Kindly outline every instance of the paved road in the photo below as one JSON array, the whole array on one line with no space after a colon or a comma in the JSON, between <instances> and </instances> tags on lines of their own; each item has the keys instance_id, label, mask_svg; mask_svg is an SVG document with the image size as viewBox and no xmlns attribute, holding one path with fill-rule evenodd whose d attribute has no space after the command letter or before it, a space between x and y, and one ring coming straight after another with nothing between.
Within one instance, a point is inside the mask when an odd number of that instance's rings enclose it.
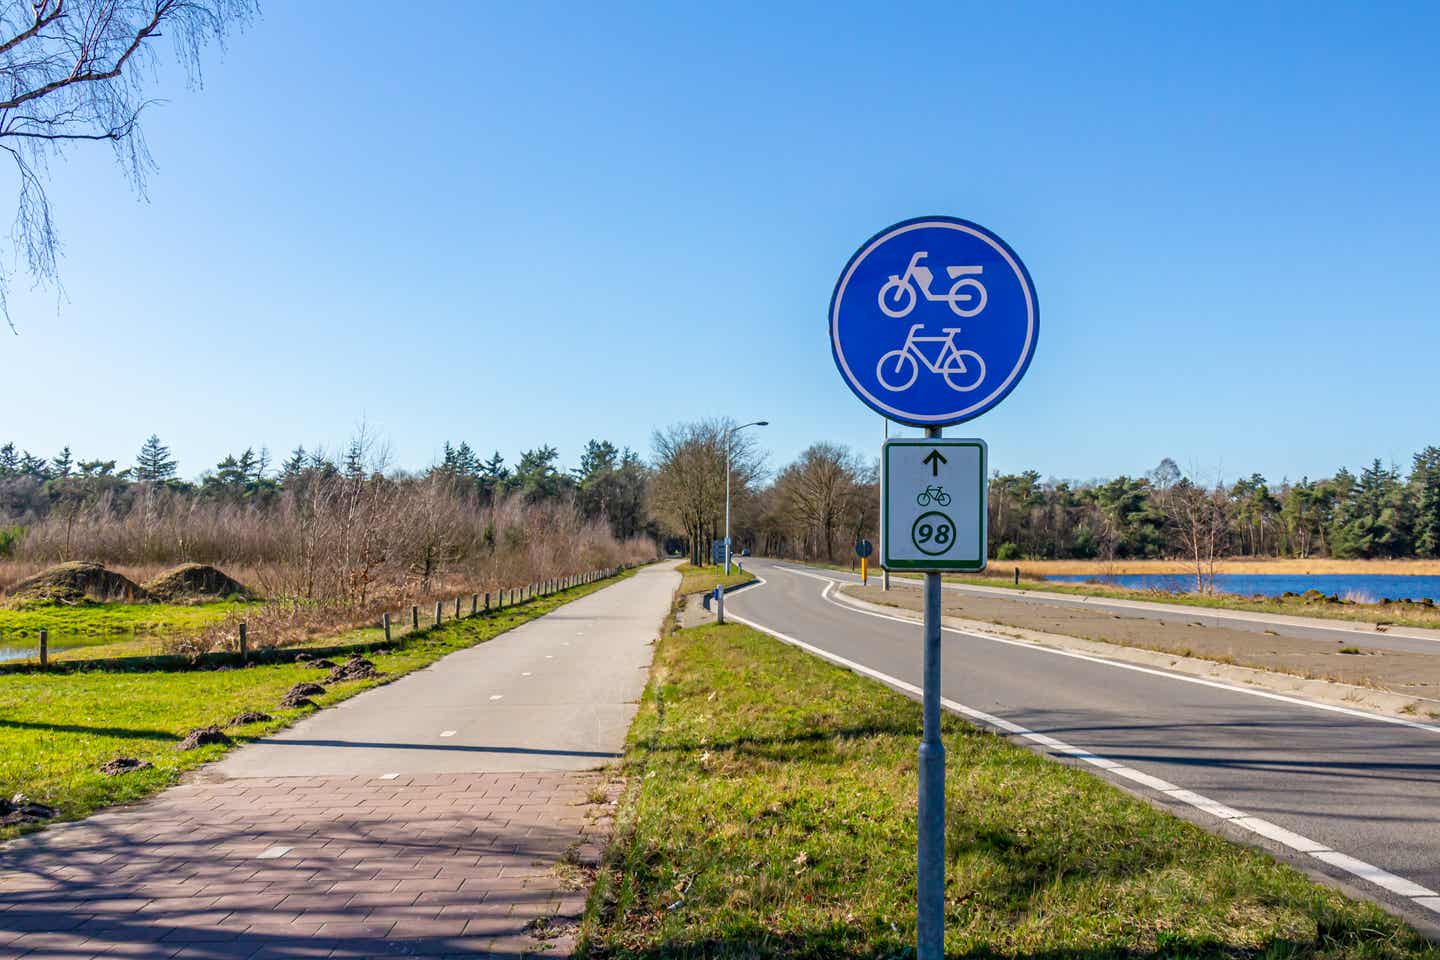
<instances>
[{"instance_id":1,"label":"paved road","mask_svg":"<svg viewBox=\"0 0 1440 960\"><path fill-rule=\"evenodd\" d=\"M1321 872L1393 908L1433 935L1440 927L1440 728L1303 703L1149 669L947 630L943 640L943 692L949 708L1000 728L1048 752L1091 764L1098 773L1166 804L1204 825L1267 847L1308 870ZM727 615L812 647L812 652L843 660L912 692L920 681L922 652L918 625L848 607L833 596L844 575L755 559L748 564L765 582L737 591L727 601Z\"/></svg>"},{"instance_id":2,"label":"paved road","mask_svg":"<svg viewBox=\"0 0 1440 960\"><path fill-rule=\"evenodd\" d=\"M220 776L235 777L402 773L411 774L537 770L582 770L598 767L618 756L645 684L654 642L679 579L672 563L658 565L477 646L452 654L434 665L321 711L281 733L234 753L210 769Z\"/></svg>"},{"instance_id":3,"label":"paved road","mask_svg":"<svg viewBox=\"0 0 1440 960\"><path fill-rule=\"evenodd\" d=\"M1063 594L1034 590L946 583L946 591L992 597L1025 605L1103 610L1128 618L1140 618L1181 625L1200 621L1212 626L1220 626L1262 634L1271 633L1329 644L1363 642L1366 647L1409 652L1440 653L1440 630L1394 626L1378 632L1373 625L1354 621L1325 620L1321 618L1227 610L1186 605ZM814 569L819 573L850 583L859 583L859 575L841 571ZM892 583L919 583L908 577L892 577ZM876 582L878 571L871 579Z\"/></svg>"}]
</instances>

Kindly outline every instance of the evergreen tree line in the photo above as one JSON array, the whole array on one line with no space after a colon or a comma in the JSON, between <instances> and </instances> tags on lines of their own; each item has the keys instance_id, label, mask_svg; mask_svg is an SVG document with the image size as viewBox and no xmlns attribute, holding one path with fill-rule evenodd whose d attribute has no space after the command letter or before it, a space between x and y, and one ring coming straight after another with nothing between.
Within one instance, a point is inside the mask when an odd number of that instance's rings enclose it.
<instances>
[{"instance_id":1,"label":"evergreen tree line","mask_svg":"<svg viewBox=\"0 0 1440 960\"><path fill-rule=\"evenodd\" d=\"M1037 471L993 475L989 482L989 548L993 560L1185 558L1199 563L1228 555L1288 557L1383 558L1440 558L1440 447L1430 446L1414 455L1407 473L1376 459L1357 474L1342 467L1333 477L1271 483L1260 473L1222 484L1185 476L1169 458L1147 474L1084 483L1042 478ZM816 443L775 473L769 484L739 483L733 525L737 544L767 554L836 561L850 558L854 540L878 536L878 483L876 462L838 444Z\"/></svg>"},{"instance_id":2,"label":"evergreen tree line","mask_svg":"<svg viewBox=\"0 0 1440 960\"><path fill-rule=\"evenodd\" d=\"M1042 481L1035 471L993 476L990 485L990 546L996 558L1095 559L1168 557L1193 553L1193 543L1186 543L1186 508L1201 492L1218 534L1217 554L1298 558L1440 558L1440 447L1429 446L1413 456L1408 474L1377 459L1356 474L1344 467L1328 478L1271 483L1261 474L1210 486L1184 476L1169 458L1142 477L1122 476L1094 484Z\"/></svg>"}]
</instances>

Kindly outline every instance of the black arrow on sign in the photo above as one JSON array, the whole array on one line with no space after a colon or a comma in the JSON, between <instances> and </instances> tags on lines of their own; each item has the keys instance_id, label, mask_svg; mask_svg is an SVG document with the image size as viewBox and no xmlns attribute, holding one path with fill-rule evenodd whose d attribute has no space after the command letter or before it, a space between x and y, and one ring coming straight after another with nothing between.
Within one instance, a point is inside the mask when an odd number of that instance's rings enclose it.
<instances>
[{"instance_id":1,"label":"black arrow on sign","mask_svg":"<svg viewBox=\"0 0 1440 960\"><path fill-rule=\"evenodd\" d=\"M932 477L938 476L939 465L949 462L938 450L932 450L921 462L932 467Z\"/></svg>"}]
</instances>

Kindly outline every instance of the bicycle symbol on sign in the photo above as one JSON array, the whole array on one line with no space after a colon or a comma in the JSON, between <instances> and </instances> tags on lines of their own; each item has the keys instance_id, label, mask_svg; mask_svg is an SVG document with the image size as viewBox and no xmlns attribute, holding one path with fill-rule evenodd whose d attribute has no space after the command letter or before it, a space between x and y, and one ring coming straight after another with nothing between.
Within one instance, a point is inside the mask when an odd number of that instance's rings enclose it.
<instances>
[{"instance_id":1,"label":"bicycle symbol on sign","mask_svg":"<svg viewBox=\"0 0 1440 960\"><path fill-rule=\"evenodd\" d=\"M949 387L958 392L968 392L978 387L985 377L985 364L980 355L972 350L958 348L953 341L962 328L943 328L944 337L927 337L917 335L924 327L924 323L911 326L903 346L882 355L876 366L876 376L881 386L892 392L906 391L916 380L921 364L932 373L941 375ZM939 343L944 345L933 363L917 346L923 343Z\"/></svg>"},{"instance_id":2,"label":"bicycle symbol on sign","mask_svg":"<svg viewBox=\"0 0 1440 960\"><path fill-rule=\"evenodd\" d=\"M951 502L951 497L943 491L943 486L927 486L916 498L917 505L922 507L931 505L932 502L941 507L948 506Z\"/></svg>"},{"instance_id":3,"label":"bicycle symbol on sign","mask_svg":"<svg viewBox=\"0 0 1440 960\"><path fill-rule=\"evenodd\" d=\"M891 318L903 318L913 310L917 301L916 289L930 302L945 301L954 313L963 318L973 317L983 310L987 301L987 292L984 286L976 277L982 273L983 266L946 266L948 278L955 280L948 293L939 295L931 293L930 286L934 276L930 268L919 263L929 255L927 251L917 251L912 257L904 275L891 275L879 291L878 300L880 309ZM973 306L961 306L973 302Z\"/></svg>"}]
</instances>

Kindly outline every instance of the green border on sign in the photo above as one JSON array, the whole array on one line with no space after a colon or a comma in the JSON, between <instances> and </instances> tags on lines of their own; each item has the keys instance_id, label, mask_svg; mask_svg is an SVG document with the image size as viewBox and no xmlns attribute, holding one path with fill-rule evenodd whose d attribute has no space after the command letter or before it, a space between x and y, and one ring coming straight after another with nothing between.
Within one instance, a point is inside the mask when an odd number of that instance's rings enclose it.
<instances>
[{"instance_id":1,"label":"green border on sign","mask_svg":"<svg viewBox=\"0 0 1440 960\"><path fill-rule=\"evenodd\" d=\"M982 440L941 438L895 438L886 441L882 448L881 507L882 520L881 527L882 540L881 567L886 570L903 570L929 572L972 571L985 570L988 561L988 448ZM978 561L959 560L955 561L931 560L892 560L888 557L891 528L887 497L889 460L884 451L891 446L923 446L976 447L979 451L980 491L979 514L980 548Z\"/></svg>"}]
</instances>

